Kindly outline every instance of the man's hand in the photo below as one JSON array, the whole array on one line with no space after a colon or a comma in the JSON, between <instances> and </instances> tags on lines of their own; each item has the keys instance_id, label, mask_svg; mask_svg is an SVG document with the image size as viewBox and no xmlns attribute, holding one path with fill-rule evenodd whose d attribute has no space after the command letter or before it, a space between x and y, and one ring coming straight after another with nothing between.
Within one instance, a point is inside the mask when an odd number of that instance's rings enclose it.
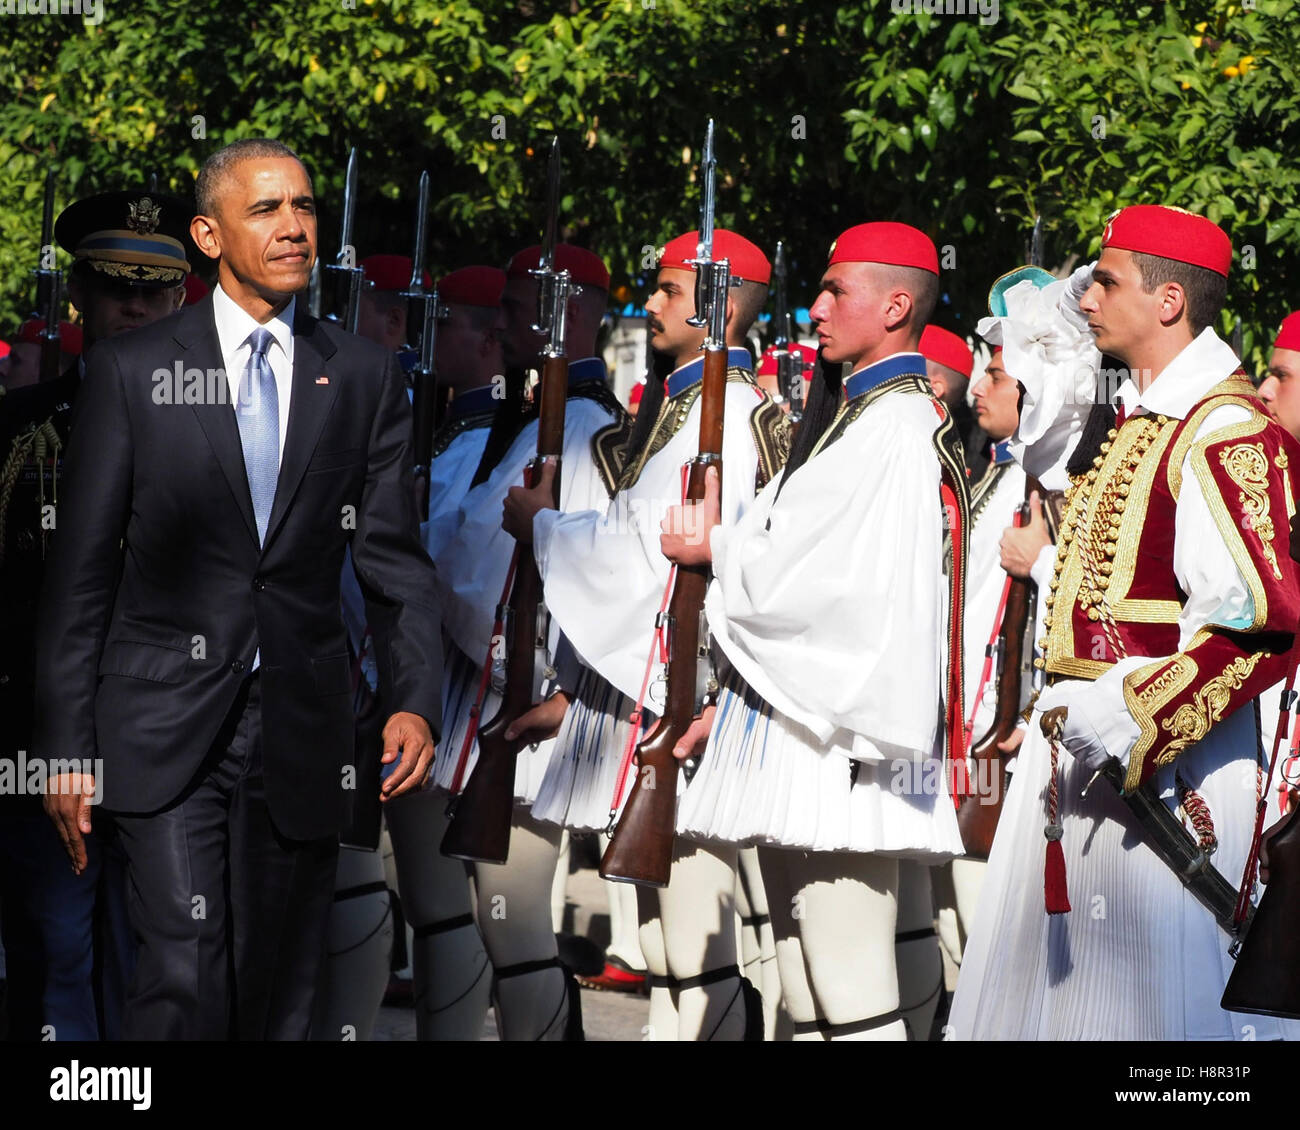
<instances>
[{"instance_id":1,"label":"man's hand","mask_svg":"<svg viewBox=\"0 0 1300 1130\"><path fill-rule=\"evenodd\" d=\"M1014 753L1019 749L1023 742L1025 735L1027 729L1023 726L1019 726L1003 741L996 743L996 748L1003 753Z\"/></svg>"},{"instance_id":2,"label":"man's hand","mask_svg":"<svg viewBox=\"0 0 1300 1130\"><path fill-rule=\"evenodd\" d=\"M413 495L418 521L423 522L427 520L429 508L429 480L427 471L413 478Z\"/></svg>"},{"instance_id":3,"label":"man's hand","mask_svg":"<svg viewBox=\"0 0 1300 1130\"><path fill-rule=\"evenodd\" d=\"M1013 577L1020 579L1028 579L1033 564L1044 546L1051 543L1038 491L1032 491L1030 497L1030 522L1024 527L1009 527L1004 531L1000 544L1002 568Z\"/></svg>"},{"instance_id":4,"label":"man's hand","mask_svg":"<svg viewBox=\"0 0 1300 1130\"><path fill-rule=\"evenodd\" d=\"M556 735L570 704L570 697L562 691L558 691L543 702L535 705L518 717L507 728L504 734L505 740L512 741L521 736L526 745L536 744Z\"/></svg>"},{"instance_id":5,"label":"man's hand","mask_svg":"<svg viewBox=\"0 0 1300 1130\"><path fill-rule=\"evenodd\" d=\"M46 813L50 817L71 860L74 873L81 876L87 866L87 855L83 837L93 832L90 811L91 798L95 795L96 783L93 774L67 773L53 777L47 781L43 803Z\"/></svg>"},{"instance_id":6,"label":"man's hand","mask_svg":"<svg viewBox=\"0 0 1300 1130\"><path fill-rule=\"evenodd\" d=\"M1093 773L1102 769L1111 758L1096 729L1078 701L1071 705L1064 701L1069 689L1058 686L1047 689L1039 698L1035 708L1042 710L1040 725L1045 738L1058 741L1073 757Z\"/></svg>"},{"instance_id":7,"label":"man's hand","mask_svg":"<svg viewBox=\"0 0 1300 1130\"><path fill-rule=\"evenodd\" d=\"M533 519L538 512L544 509L554 509L554 491L553 486L557 468L556 464L548 461L542 464L538 481L533 487L516 486L509 489L503 505L503 528L522 544L531 544L533 533Z\"/></svg>"},{"instance_id":8,"label":"man's hand","mask_svg":"<svg viewBox=\"0 0 1300 1130\"><path fill-rule=\"evenodd\" d=\"M668 559L680 565L703 565L711 563L710 534L713 528L720 524L720 480L716 468L710 466L705 472L704 497L701 501L671 507L661 523L661 550Z\"/></svg>"},{"instance_id":9,"label":"man's hand","mask_svg":"<svg viewBox=\"0 0 1300 1130\"><path fill-rule=\"evenodd\" d=\"M673 755L680 760L686 760L703 754L716 712L716 706L710 705L705 707L701 715L694 719L688 729L674 746Z\"/></svg>"},{"instance_id":10,"label":"man's hand","mask_svg":"<svg viewBox=\"0 0 1300 1130\"><path fill-rule=\"evenodd\" d=\"M391 715L383 730L384 749L381 759L382 764L390 764L400 758L400 762L381 787L381 803L423 786L426 780L435 755L435 746L428 722L420 715L410 712L399 712Z\"/></svg>"}]
</instances>

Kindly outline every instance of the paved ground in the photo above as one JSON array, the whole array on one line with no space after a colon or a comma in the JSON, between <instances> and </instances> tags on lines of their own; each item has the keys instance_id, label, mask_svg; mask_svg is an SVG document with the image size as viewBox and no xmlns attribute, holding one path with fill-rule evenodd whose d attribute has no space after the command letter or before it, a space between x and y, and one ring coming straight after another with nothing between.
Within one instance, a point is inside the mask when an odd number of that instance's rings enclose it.
<instances>
[{"instance_id":1,"label":"paved ground","mask_svg":"<svg viewBox=\"0 0 1300 1130\"><path fill-rule=\"evenodd\" d=\"M587 1039L597 1041L642 1040L642 1029L648 1019L648 999L639 995L592 990L584 988L582 992L583 1021ZM592 868L579 867L570 874L566 892L565 928L569 932L586 937L603 946L608 940L609 928L604 883ZM414 1012L409 1008L383 1007L374 1034L375 1040L415 1040ZM498 1037L494 1015L490 1011L483 1040L496 1041Z\"/></svg>"}]
</instances>

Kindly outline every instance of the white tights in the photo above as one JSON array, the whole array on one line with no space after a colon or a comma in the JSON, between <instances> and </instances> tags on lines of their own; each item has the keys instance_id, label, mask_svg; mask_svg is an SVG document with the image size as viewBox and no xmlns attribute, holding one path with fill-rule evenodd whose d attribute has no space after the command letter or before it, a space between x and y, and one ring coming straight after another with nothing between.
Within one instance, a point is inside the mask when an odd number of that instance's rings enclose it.
<instances>
[{"instance_id":1,"label":"white tights","mask_svg":"<svg viewBox=\"0 0 1300 1130\"><path fill-rule=\"evenodd\" d=\"M464 863L443 856L438 849L448 824L445 792L422 791L390 801L385 810L404 913L413 932L412 951L417 1039L424 1040L481 1040L491 991L491 970L480 933L473 920L469 882Z\"/></svg>"},{"instance_id":2,"label":"white tights","mask_svg":"<svg viewBox=\"0 0 1300 1130\"><path fill-rule=\"evenodd\" d=\"M671 881L665 889L637 887L641 924L641 943L651 980L650 1016L645 1036L653 1040L741 1040L745 1034L747 1009L738 969L735 925L736 849L733 845L699 844L678 837L674 847ZM714 980L709 975L719 972L723 975Z\"/></svg>"},{"instance_id":3,"label":"white tights","mask_svg":"<svg viewBox=\"0 0 1300 1130\"><path fill-rule=\"evenodd\" d=\"M760 846L759 856L776 938L777 957L785 1003L795 1025L795 1040L903 1040L908 1036L900 1009L894 942L898 900L898 862L862 853L811 852Z\"/></svg>"},{"instance_id":4,"label":"white tights","mask_svg":"<svg viewBox=\"0 0 1300 1130\"><path fill-rule=\"evenodd\" d=\"M560 853L562 830L555 825L534 820L527 807L515 805L507 864L474 864L479 927L496 975L495 998L501 1039L513 1041L563 1040L569 1015L569 975L559 964L551 907L552 886Z\"/></svg>"}]
</instances>

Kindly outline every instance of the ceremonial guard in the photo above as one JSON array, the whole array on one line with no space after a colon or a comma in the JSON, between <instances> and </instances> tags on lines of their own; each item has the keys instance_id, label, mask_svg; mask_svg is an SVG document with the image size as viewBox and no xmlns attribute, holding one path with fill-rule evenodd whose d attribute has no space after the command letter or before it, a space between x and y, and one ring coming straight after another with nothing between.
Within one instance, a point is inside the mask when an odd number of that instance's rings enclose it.
<instances>
[{"instance_id":1,"label":"ceremonial guard","mask_svg":"<svg viewBox=\"0 0 1300 1130\"><path fill-rule=\"evenodd\" d=\"M10 1035L21 1039L96 1039L117 1036L131 939L125 923L124 889L112 865L106 868L103 836L87 836L87 871L76 877L37 796L5 796L0 817L0 919L8 969ZM35 678L36 613L46 554L58 527L64 453L82 375L77 355L61 371L45 363L45 378L0 397L0 757L35 759L32 743ZM83 322L44 340L42 319L27 322L14 353L40 377L43 363L81 353L98 342L157 320L180 307L183 284L197 255L187 232L193 209L188 202L158 192L116 191L85 198L63 210L53 228L53 239L75 259L68 279L68 294ZM97 887L100 898L103 1013L98 1018L92 989L92 939Z\"/></svg>"},{"instance_id":2,"label":"ceremonial guard","mask_svg":"<svg viewBox=\"0 0 1300 1130\"><path fill-rule=\"evenodd\" d=\"M1265 377L1259 387L1259 394L1270 414L1292 435L1300 439L1300 311L1289 314L1283 321L1272 348Z\"/></svg>"},{"instance_id":3,"label":"ceremonial guard","mask_svg":"<svg viewBox=\"0 0 1300 1130\"><path fill-rule=\"evenodd\" d=\"M503 1038L514 1040L577 1038L581 1030L577 985L560 963L551 911L552 884L560 854L560 829L538 823L529 813L551 756L553 735L527 732L527 726L518 734L525 743L516 760L513 790L514 808L506 864L478 861L474 866L479 926L493 964L495 997ZM535 414L521 429L485 482L473 487L459 508L457 533L436 556L447 633L453 644L450 674L445 754L434 770L435 787L455 796L478 769L477 739L469 730L497 716L503 696L488 683L479 701L485 660L505 646L495 621L516 542L501 526L502 503L509 488L526 481L525 469L537 452L540 418ZM585 511L608 504L613 477L609 456L597 450L594 441L626 443L628 419L608 384L604 362L597 354L597 341L608 300L609 272L597 254L561 243L554 248L553 270L567 273L572 289L563 312L568 360L561 459L544 464L538 489L549 490L559 467L560 511ZM533 327L537 317L542 248L534 246L514 254L507 268L505 306L510 363L538 364L538 349L545 344ZM559 633L551 632L548 647L554 667Z\"/></svg>"},{"instance_id":4,"label":"ceremonial guard","mask_svg":"<svg viewBox=\"0 0 1300 1130\"><path fill-rule=\"evenodd\" d=\"M871 223L849 229L835 242L813 313L823 356L809 406L787 468L732 529L719 522L715 499L668 515L664 548L679 564L711 559L714 575L706 606L709 625L723 658L722 686L702 762L680 804L679 825L684 834L711 841L758 844L778 942L781 981L798 1039L905 1038L894 956L899 859L938 862L961 852L943 760L945 744L961 755L960 612L966 521L965 470L949 416L931 394L917 340L938 295L938 254L926 235L901 223ZM945 532L952 534L949 576L944 578ZM853 372L840 388L839 367L847 361Z\"/></svg>"},{"instance_id":5,"label":"ceremonial guard","mask_svg":"<svg viewBox=\"0 0 1300 1130\"><path fill-rule=\"evenodd\" d=\"M1101 254L1076 312L1036 309L1036 288L1008 291L1003 343L1009 371L1018 372L1016 348L1038 349L1086 326L1099 350L1126 363L1129 374L1110 403L1097 404L1069 462L1071 481L1044 619L1048 688L1037 700L1001 820L951 1012L950 1030L955 1039L1230 1039L1284 1035L1285 1022L1228 1013L1218 1006L1231 964L1228 949L1233 889L1242 875L1263 780L1252 699L1280 678L1300 614L1300 581L1287 544L1300 446L1271 419L1231 349L1210 328L1222 305L1232 253L1228 236L1210 221L1175 208L1139 204L1120 211L1105 226ZM1213 857L1199 870L1170 865L1198 850ZM1087 371L1062 376L1093 385Z\"/></svg>"},{"instance_id":6,"label":"ceremonial guard","mask_svg":"<svg viewBox=\"0 0 1300 1130\"><path fill-rule=\"evenodd\" d=\"M682 496L681 466L694 454L698 430L703 330L687 322L695 314L694 256L699 236L693 230L669 242L659 257L658 286L646 305L654 350L671 361L672 373L650 377L618 480L618 491L607 509L565 515L540 507L540 500L516 489L507 504L507 526L532 531L550 610L582 662L548 770L532 812L536 818L577 831L602 831L626 798L618 795L620 764L636 735L631 718L634 707L645 715L663 708L647 690L646 661L670 570L659 546L658 517ZM656 1039L739 1038L744 1028L734 937L735 852L682 844L665 898L679 898L692 907L676 931L659 936L657 898L642 889L642 942L652 982L650 1029ZM729 259L733 276L745 281L731 294L726 320L728 359L723 454L728 473L723 512L733 521L781 465L788 445L788 430L780 410L754 383L752 358L742 344L766 297L771 265L755 245L732 232L714 232L714 257Z\"/></svg>"},{"instance_id":7,"label":"ceremonial guard","mask_svg":"<svg viewBox=\"0 0 1300 1130\"><path fill-rule=\"evenodd\" d=\"M951 331L930 323L922 332L918 349L926 360L926 371L936 398L942 400L954 421L966 455L967 464L976 479L982 477L989 456L987 444L988 440L968 402L967 395L974 367L974 358L966 339Z\"/></svg>"},{"instance_id":8,"label":"ceremonial guard","mask_svg":"<svg viewBox=\"0 0 1300 1130\"><path fill-rule=\"evenodd\" d=\"M22 323L17 330L2 383L7 393L33 386L43 381L41 374L46 323L42 318L31 318ZM64 321L60 323L57 340L58 352L57 374L63 375L74 367L83 349L83 337L80 325Z\"/></svg>"},{"instance_id":9,"label":"ceremonial guard","mask_svg":"<svg viewBox=\"0 0 1300 1130\"><path fill-rule=\"evenodd\" d=\"M447 826L445 793L426 789L390 804L386 811L404 917L412 932L412 965L417 1038L423 1040L474 1040L480 1038L490 1000L491 968L473 913L471 893L464 864L442 855L438 849ZM438 326L435 360L438 386L451 394L445 420L434 434L429 479L429 507L422 540L436 562L459 526L461 505L479 468L503 392L505 324L502 300L507 278L500 268L470 265L440 278L436 294L446 311ZM456 724L448 704L464 692L463 664L453 644L444 642L448 661L444 676L444 715L448 729L434 770L454 761L458 751L450 731Z\"/></svg>"}]
</instances>

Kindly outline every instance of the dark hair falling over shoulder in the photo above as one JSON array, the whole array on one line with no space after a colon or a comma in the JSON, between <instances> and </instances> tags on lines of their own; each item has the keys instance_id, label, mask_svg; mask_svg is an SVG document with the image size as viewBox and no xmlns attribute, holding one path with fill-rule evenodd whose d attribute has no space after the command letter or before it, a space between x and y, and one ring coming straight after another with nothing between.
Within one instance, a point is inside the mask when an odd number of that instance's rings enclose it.
<instances>
[{"instance_id":1,"label":"dark hair falling over shoulder","mask_svg":"<svg viewBox=\"0 0 1300 1130\"><path fill-rule=\"evenodd\" d=\"M672 357L654 350L651 370L646 374L645 385L628 443L627 452L623 466L631 466L646 447L666 395L665 382L674 369Z\"/></svg>"},{"instance_id":2,"label":"dark hair falling over shoulder","mask_svg":"<svg viewBox=\"0 0 1300 1130\"><path fill-rule=\"evenodd\" d=\"M1097 379L1096 400L1088 414L1078 443L1067 464L1066 471L1071 477L1086 474L1099 454L1101 445L1105 441L1110 430L1116 426L1117 414L1110 400L1118 386L1117 375L1128 372L1121 362L1107 354L1103 356Z\"/></svg>"},{"instance_id":3,"label":"dark hair falling over shoulder","mask_svg":"<svg viewBox=\"0 0 1300 1130\"><path fill-rule=\"evenodd\" d=\"M827 362L819 348L806 405L796 431L791 450L777 493L778 497L790 475L806 462L819 441L829 428L843 402L843 364Z\"/></svg>"},{"instance_id":4,"label":"dark hair falling over shoulder","mask_svg":"<svg viewBox=\"0 0 1300 1130\"><path fill-rule=\"evenodd\" d=\"M476 486L485 481L502 459L525 422L525 392L526 370L519 368L506 368L504 397L498 404L490 426L482 457L470 485Z\"/></svg>"}]
</instances>

